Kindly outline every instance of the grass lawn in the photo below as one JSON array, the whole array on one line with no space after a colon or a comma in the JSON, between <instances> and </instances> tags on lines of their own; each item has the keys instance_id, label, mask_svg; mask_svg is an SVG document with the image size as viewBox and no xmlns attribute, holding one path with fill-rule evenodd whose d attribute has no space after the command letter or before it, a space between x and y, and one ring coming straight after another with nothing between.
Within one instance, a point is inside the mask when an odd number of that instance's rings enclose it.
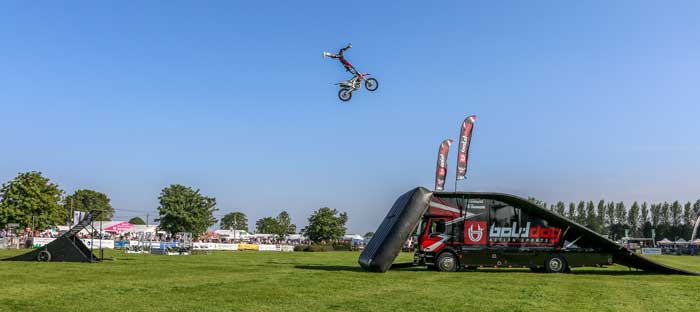
<instances>
[{"instance_id":1,"label":"grass lawn","mask_svg":"<svg viewBox=\"0 0 700 312\"><path fill-rule=\"evenodd\" d=\"M539 274L519 269L482 270L475 272L443 273L417 268L394 270L383 274L362 272L356 262L359 254L354 252L304 253L250 252L217 252L206 255L180 256L128 255L115 250L106 254L115 260L96 264L68 263L0 262L0 311L292 311L568 311L700 311L700 277L656 275L630 271L625 267L616 266L605 269L574 269L573 274ZM694 271L700 271L700 257L656 256L656 260ZM1 259L24 251L0 251ZM411 254L401 254L399 262L411 260Z\"/></svg>"}]
</instances>

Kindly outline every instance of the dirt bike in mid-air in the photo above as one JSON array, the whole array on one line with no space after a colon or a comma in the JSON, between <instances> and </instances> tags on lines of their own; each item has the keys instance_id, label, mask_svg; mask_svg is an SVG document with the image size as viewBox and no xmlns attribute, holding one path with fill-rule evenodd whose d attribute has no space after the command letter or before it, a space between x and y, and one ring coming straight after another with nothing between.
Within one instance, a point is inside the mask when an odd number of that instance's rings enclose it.
<instances>
[{"instance_id":1,"label":"dirt bike in mid-air","mask_svg":"<svg viewBox=\"0 0 700 312\"><path fill-rule=\"evenodd\" d=\"M344 52L353 46L349 44L343 48L336 54L325 52L324 51L323 56L338 59L347 71L354 75L352 78L335 84L340 86L338 97L343 101L349 101L352 97L352 92L360 89L363 81L367 90L374 91L378 89L378 81L374 78L366 78L371 74L367 73L361 73L349 62L344 57Z\"/></svg>"}]
</instances>

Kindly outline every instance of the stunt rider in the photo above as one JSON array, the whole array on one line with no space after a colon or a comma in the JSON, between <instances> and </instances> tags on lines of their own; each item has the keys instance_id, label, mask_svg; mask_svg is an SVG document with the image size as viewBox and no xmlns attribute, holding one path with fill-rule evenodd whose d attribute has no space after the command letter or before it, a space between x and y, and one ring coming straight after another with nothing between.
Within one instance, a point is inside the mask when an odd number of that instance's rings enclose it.
<instances>
[{"instance_id":1,"label":"stunt rider","mask_svg":"<svg viewBox=\"0 0 700 312\"><path fill-rule=\"evenodd\" d=\"M360 89L363 81L367 91L376 91L378 87L378 83L377 79L368 77L370 73L361 73L349 62L345 59L344 54L348 49L352 48L352 44L347 44L345 47L339 50L338 54L334 54L329 52L324 52L322 56L326 57L327 56L331 58L338 59L346 70L354 76L348 80L337 83L335 84L340 86L340 89L337 96L343 101L350 101L353 92Z\"/></svg>"},{"instance_id":2,"label":"stunt rider","mask_svg":"<svg viewBox=\"0 0 700 312\"><path fill-rule=\"evenodd\" d=\"M344 52L349 49L353 47L352 46L349 42L346 47L340 49L338 53L339 54L333 54L328 52L324 52L323 55L326 56L337 59L339 59L339 60L346 70L346 71L350 72L353 76L353 78L357 77L359 73L358 72L351 63L347 61L344 57ZM350 80L349 80L345 83L350 86Z\"/></svg>"}]
</instances>

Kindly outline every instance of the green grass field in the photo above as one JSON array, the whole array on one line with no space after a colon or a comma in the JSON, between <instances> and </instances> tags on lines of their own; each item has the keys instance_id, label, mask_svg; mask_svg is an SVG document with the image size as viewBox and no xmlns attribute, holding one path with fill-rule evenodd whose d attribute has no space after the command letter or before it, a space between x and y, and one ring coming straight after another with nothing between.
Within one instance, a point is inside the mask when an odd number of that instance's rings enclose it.
<instances>
[{"instance_id":1,"label":"green grass field","mask_svg":"<svg viewBox=\"0 0 700 312\"><path fill-rule=\"evenodd\" d=\"M217 252L206 255L180 256L130 255L116 251L106 254L115 260L96 264L68 263L0 262L0 311L292 311L591 311L700 311L700 277L656 275L630 271L625 267L616 266L605 269L574 269L572 274L539 274L519 269L483 270L475 272L443 273L417 268L394 270L384 274L362 272L357 264L358 252L309 253L243 252ZM656 260L694 271L700 271L700 257L658 256ZM0 258L17 254L23 251L0 251ZM401 254L399 261L410 261L411 254Z\"/></svg>"}]
</instances>

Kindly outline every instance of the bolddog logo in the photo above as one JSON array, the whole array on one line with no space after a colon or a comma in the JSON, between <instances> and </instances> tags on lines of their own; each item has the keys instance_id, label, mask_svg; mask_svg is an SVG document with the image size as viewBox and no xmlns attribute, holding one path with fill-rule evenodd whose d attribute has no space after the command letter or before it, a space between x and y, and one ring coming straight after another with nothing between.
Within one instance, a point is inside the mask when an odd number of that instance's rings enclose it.
<instances>
[{"instance_id":1,"label":"bolddog logo","mask_svg":"<svg viewBox=\"0 0 700 312\"><path fill-rule=\"evenodd\" d=\"M512 227L499 227L494 224L491 225L489 236L492 240L500 242L502 241L509 242L523 242L546 243L556 243L560 240L561 232L561 228L536 226L531 228L531 223L527 222L525 227L518 227L517 222L514 222Z\"/></svg>"},{"instance_id":2,"label":"bolddog logo","mask_svg":"<svg viewBox=\"0 0 700 312\"><path fill-rule=\"evenodd\" d=\"M472 244L479 245L486 244L486 234L485 236L486 228L486 221L468 221L464 223L465 235L465 244Z\"/></svg>"}]
</instances>

